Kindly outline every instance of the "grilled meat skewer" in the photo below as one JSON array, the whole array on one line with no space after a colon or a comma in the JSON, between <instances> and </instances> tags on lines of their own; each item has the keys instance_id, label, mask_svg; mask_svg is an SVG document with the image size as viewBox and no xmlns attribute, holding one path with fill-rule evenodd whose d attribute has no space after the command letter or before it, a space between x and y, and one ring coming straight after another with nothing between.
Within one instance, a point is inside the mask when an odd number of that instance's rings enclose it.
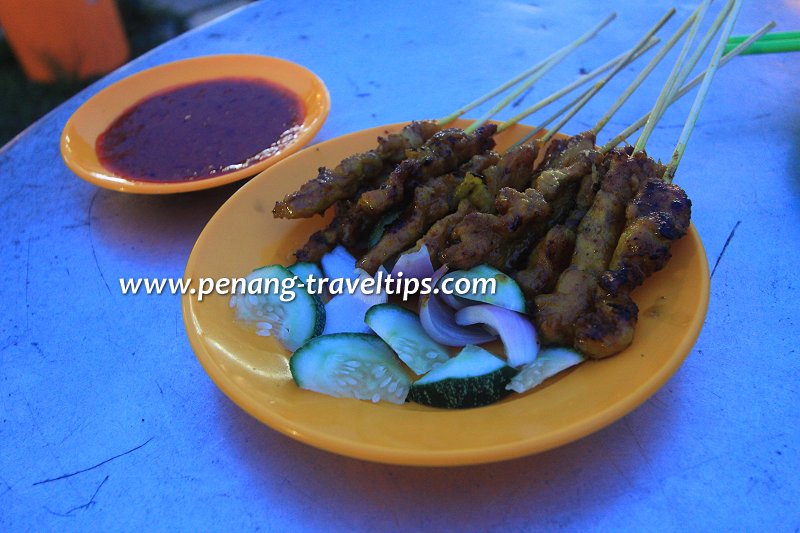
<instances>
[{"instance_id":1,"label":"grilled meat skewer","mask_svg":"<svg viewBox=\"0 0 800 533\"><path fill-rule=\"evenodd\" d=\"M575 347L590 357L601 358L616 354L631 344L639 310L630 295L633 289L641 284L648 277L665 266L671 256L670 249L672 242L684 236L689 228L691 213L691 203L683 190L676 185L666 183L659 177L663 169L657 168L657 174L643 181L635 198L628 206L626 214L627 223L614 252L608 270L601 274L592 309L578 320L575 337Z\"/></svg>"},{"instance_id":2,"label":"grilled meat skewer","mask_svg":"<svg viewBox=\"0 0 800 533\"><path fill-rule=\"evenodd\" d=\"M351 192L350 196L336 202L337 214L328 226L312 235L305 245L295 252L295 256L302 261L316 261L340 243L349 246L359 246L365 235L385 211L364 213L358 203L370 193L382 195L385 200L383 207L388 211L392 207L403 202L406 184L410 190L425 176L437 175L438 170L454 168L476 154L486 152L495 145L491 137L496 129L495 125L488 125L478 129L474 134L464 134L461 130L453 129L443 130L435 134L416 151L405 151L413 158L403 160L383 179L373 177L367 182L362 178L361 185ZM307 182L303 187L310 186L311 182ZM294 194L303 192L302 188Z\"/></svg>"},{"instance_id":3,"label":"grilled meat skewer","mask_svg":"<svg viewBox=\"0 0 800 533\"><path fill-rule=\"evenodd\" d=\"M559 203L564 204L564 199L571 199L574 203L574 207L563 222L559 216L551 216L551 226L546 235L537 242L527 259L525 266L513 275L527 299L529 308L534 309L534 296L552 291L561 273L570 263L574 249L578 226L593 202L600 185L600 177L607 172L607 161L603 160L593 167L591 172L583 177L575 194L572 188L565 188Z\"/></svg>"},{"instance_id":4,"label":"grilled meat skewer","mask_svg":"<svg viewBox=\"0 0 800 533\"><path fill-rule=\"evenodd\" d=\"M553 293L535 296L536 314L536 323L546 343L573 345L575 332L575 320L589 309L600 275L607 267L625 224L625 208L636 192L641 179L647 176L653 161L642 154L628 155L627 151L615 150L608 154L609 166L591 206L579 225L572 259L569 267L561 273Z\"/></svg>"},{"instance_id":5,"label":"grilled meat skewer","mask_svg":"<svg viewBox=\"0 0 800 533\"><path fill-rule=\"evenodd\" d=\"M546 202L550 204L547 210L539 210L539 217L513 221L502 221L502 217L487 213L470 213L453 229L448 247L440 253L440 261L454 268L469 269L484 262L506 272L511 272L516 264L528 253L530 249L554 223L548 223L550 217L556 216L559 220L564 218L571 208L577 184L592 168L599 156L594 146L594 134L587 132L575 136L566 141L558 141L554 148L549 148L545 156L545 163L534 172L528 190L533 191Z\"/></svg>"},{"instance_id":6,"label":"grilled meat skewer","mask_svg":"<svg viewBox=\"0 0 800 533\"><path fill-rule=\"evenodd\" d=\"M544 220L550 214L550 207L539 192L532 188L527 189L523 192L507 187L500 190L495 201L496 214L474 212L469 214L453 228L450 237L451 245L440 254L442 263L456 269L463 269L483 263L492 265L502 263L505 256L504 248L507 241L528 230L531 224Z\"/></svg>"},{"instance_id":7,"label":"grilled meat skewer","mask_svg":"<svg viewBox=\"0 0 800 533\"><path fill-rule=\"evenodd\" d=\"M462 130L453 128L440 131L423 144L419 150L408 153L410 157L399 164L380 187L362 193L354 203L343 223L339 228L339 239L342 244L349 246L358 246L365 235L380 218L384 214L410 201L417 186L431 179L454 171L475 155L484 153L494 148L493 136L496 130L496 124L487 124L477 129L471 134L466 134Z\"/></svg>"},{"instance_id":8,"label":"grilled meat skewer","mask_svg":"<svg viewBox=\"0 0 800 533\"><path fill-rule=\"evenodd\" d=\"M574 248L578 225L585 213L586 209L576 208L563 224L558 224L549 229L545 235L535 246L528 258L525 268L512 275L517 282L526 298L529 308L533 308L533 298L540 294L552 291L561 272L569 266Z\"/></svg>"},{"instance_id":9,"label":"grilled meat skewer","mask_svg":"<svg viewBox=\"0 0 800 533\"><path fill-rule=\"evenodd\" d=\"M456 172L437 177L416 188L412 202L407 206L398 220L389 226L376 244L360 259L358 266L368 272L373 273L390 259L411 246L436 222L457 209L459 201L457 193L458 188L466 176L479 174L499 161L499 155L494 152L489 152L475 155Z\"/></svg>"},{"instance_id":10,"label":"grilled meat skewer","mask_svg":"<svg viewBox=\"0 0 800 533\"><path fill-rule=\"evenodd\" d=\"M393 133L385 137L379 137L377 149L346 157L335 169L320 168L318 176L302 185L300 189L288 195L281 201L277 202L273 212L274 216L280 218L305 218L322 213L337 201L352 196L357 190L361 181L378 176L386 165L397 164L405 158L407 150L419 148L442 128L436 121L415 121L405 126L399 133Z\"/></svg>"},{"instance_id":11,"label":"grilled meat skewer","mask_svg":"<svg viewBox=\"0 0 800 533\"><path fill-rule=\"evenodd\" d=\"M388 229L381 240L360 261L359 265L370 273L388 259L412 246L435 222L456 210L459 204L459 189L466 176L478 180L477 175L484 174L486 194L493 199L497 195L491 193L492 189L498 191L507 186L514 188L523 186L529 182L532 168L538 153L537 145L526 144L506 152L491 166L487 165L490 161L484 157L476 156L466 165L473 168L461 168L461 175L451 179L447 176L438 177L415 189L414 199L402 217ZM490 202L488 206L494 208L494 202Z\"/></svg>"},{"instance_id":12,"label":"grilled meat skewer","mask_svg":"<svg viewBox=\"0 0 800 533\"><path fill-rule=\"evenodd\" d=\"M305 262L317 262L327 253L334 249L339 242L340 227L347 222L349 212L355 200L348 198L339 200L333 206L336 214L329 224L324 228L315 232L301 248L297 250L294 254L298 261ZM358 191L362 192L375 187L386 180L391 172L391 167L386 167L379 176L361 182Z\"/></svg>"}]
</instances>

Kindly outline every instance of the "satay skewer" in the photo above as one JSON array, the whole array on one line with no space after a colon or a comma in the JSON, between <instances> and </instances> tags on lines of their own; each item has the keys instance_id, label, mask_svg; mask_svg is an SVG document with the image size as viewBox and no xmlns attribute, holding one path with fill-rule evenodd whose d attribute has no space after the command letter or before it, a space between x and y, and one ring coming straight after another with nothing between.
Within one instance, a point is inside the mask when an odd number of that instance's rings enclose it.
<instances>
[{"instance_id":1,"label":"satay skewer","mask_svg":"<svg viewBox=\"0 0 800 533\"><path fill-rule=\"evenodd\" d=\"M449 115L438 120L412 122L401 131L379 139L378 148L350 156L333 169L320 168L317 177L303 184L299 190L288 195L281 201L277 202L273 210L274 216L281 218L307 218L321 213L339 201L348 198L358 190L362 183L379 177L389 165L396 164L403 159L406 151L418 149L437 131L468 111L482 104L523 80L542 71L538 78L574 49L592 37L615 18L616 14L612 13L591 31L561 50L556 52L536 65L517 75L507 82L457 110Z\"/></svg>"},{"instance_id":2,"label":"satay skewer","mask_svg":"<svg viewBox=\"0 0 800 533\"><path fill-rule=\"evenodd\" d=\"M364 232L384 214L393 209L399 208L415 187L417 182L422 183L434 177L431 173L432 167L420 167L425 176L416 177L407 171L412 167L404 162L388 177L383 185L363 192L358 199L343 208L346 212L336 217L329 227L313 235L308 244L299 250L297 255L304 260L312 260L332 247L338 242L352 246L360 240ZM368 270L374 267L375 263L383 260L387 254L391 254L397 248L405 244L410 237L398 238L396 231L387 237L386 243L380 243L362 260L362 265ZM638 42L636 48L621 57L622 65L616 63L617 70L643 53L643 49L652 46L652 39ZM412 226L426 230L433 220L420 226L418 221ZM587 39L599 30L599 26L583 37ZM535 160L539 144L534 147L532 158ZM394 243L389 247L389 236L394 237ZM469 134L470 127L461 133ZM401 167L404 172L399 174ZM481 123L477 121L472 126Z\"/></svg>"},{"instance_id":3,"label":"satay skewer","mask_svg":"<svg viewBox=\"0 0 800 533\"><path fill-rule=\"evenodd\" d=\"M532 254L527 268L517 273L517 279L528 297L532 298L542 292L552 292L552 284L565 267L569 263L577 226L575 219L580 220L580 211L570 215L566 224L555 227L539 244ZM601 277L601 282L609 293L616 295L627 285L629 290L657 268L652 266L633 274L629 268L625 269L620 268L623 261L619 252L609 265L613 269ZM681 71L683 79L691 72L721 26L729 10L729 5L722 10L714 23ZM775 22L770 22L750 36L722 58L720 66L724 65L747 48L775 26ZM603 147L602 152L607 153L628 136L643 126L649 116L649 112L625 131ZM663 187L651 185L650 190L641 189L640 193L651 198L650 204L663 207L650 208L650 214L655 210L665 210L666 201L653 201L656 188L664 192L680 193L676 191L663 191ZM703 79L703 72L669 98L671 104L687 93ZM664 226L665 233L685 231L688 221L677 219L672 215L668 226ZM633 219L649 215L641 209L645 202L635 200L631 207ZM642 229L643 224L638 222L638 226L629 223L625 230L630 238L634 236L634 232ZM656 261L666 261L663 251L656 251L652 254ZM645 243L651 251L655 249L655 244L651 238ZM675 206L680 206L684 203L682 198L673 194L672 199L680 200ZM620 306L621 301L617 300L618 309L630 309L630 305ZM581 347L586 351L592 349L585 345ZM585 320L586 324L590 324L593 320ZM600 322L594 317L594 323ZM625 248L618 245L621 251Z\"/></svg>"},{"instance_id":4,"label":"satay skewer","mask_svg":"<svg viewBox=\"0 0 800 533\"><path fill-rule=\"evenodd\" d=\"M600 358L615 354L631 344L638 316L638 309L630 293L653 273L664 267L671 255L670 250L672 242L684 236L689 228L691 216L691 203L685 192L670 181L681 158L675 156L665 170L644 155L643 148L634 152L631 159L644 166L650 161L650 166L639 181L638 191L626 211L625 226L613 253L608 268L600 277L592 308L578 320L575 327L574 346L590 357ZM713 76L718 67L741 4L740 0L735 0L726 19L703 85L696 97L677 145L676 152L684 148L707 94ZM662 112L671 94L660 96L652 114Z\"/></svg>"},{"instance_id":5,"label":"satay skewer","mask_svg":"<svg viewBox=\"0 0 800 533\"><path fill-rule=\"evenodd\" d=\"M590 173L600 157L594 146L595 134L591 131L572 138L579 143L587 143L584 149L575 150L573 146L574 157L559 157L550 164L545 164L527 190L518 189L519 194L509 190L498 191L496 212L468 214L452 228L449 246L440 252L440 260L454 268L466 268L484 262L505 271L512 271L519 262L548 228L562 221L570 211L575 202L575 193L584 176ZM569 111L573 115L604 85L626 65L650 40L675 11L671 10L624 55L624 59L615 65L605 77L584 93ZM670 48L689 27L686 22L666 46ZM535 144L547 143L556 126ZM645 77L641 76L630 90L622 98L627 98ZM523 149L526 145L518 142L511 150ZM650 70L655 65L651 61Z\"/></svg>"},{"instance_id":6,"label":"satay skewer","mask_svg":"<svg viewBox=\"0 0 800 533\"><path fill-rule=\"evenodd\" d=\"M493 187L487 182L490 194L497 199L489 212L475 212L467 214L450 229L450 245L439 252L438 260L455 268L467 268L471 265L484 262L505 270L532 245L532 239L546 229L547 219L551 214L559 217L563 209L551 208L548 202L558 201L554 196L563 196L563 189L572 188L573 182L580 179L586 172L591 172L593 158L584 150L575 147L587 143L586 149L594 148L594 137L584 139L578 135L570 153L575 152L572 156L559 157L552 163L570 169L566 173L559 171L560 182L555 183L552 190L538 190L533 182L533 176L527 180L514 180L507 184ZM666 15L616 63L604 79L608 80L619 72L649 44L654 34L669 19L674 9ZM538 141L531 145L518 143L506 153L515 157L532 146L536 149L545 143ZM576 179L571 178L568 173L575 174ZM589 98L583 98L582 106Z\"/></svg>"},{"instance_id":7,"label":"satay skewer","mask_svg":"<svg viewBox=\"0 0 800 533\"><path fill-rule=\"evenodd\" d=\"M636 307L630 298L612 299L603 294L599 285L600 277L614 259L620 239L627 227L626 210L642 184L649 182L652 176L659 176L662 168L643 152L645 137L632 153L627 150L612 150L606 154L607 169L591 206L579 224L570 265L561 273L552 293L539 295L534 298L536 310L536 322L544 341L549 343L573 345L588 355L595 357L604 357L616 352L618 347L628 345L632 339L633 327L613 329L617 325L635 323ZM654 105L651 117L651 125L655 124L661 117L671 93L670 88L672 80L668 80ZM702 4L690 18L695 29L706 5ZM688 53L691 41L689 37L679 57L683 61ZM673 68L671 76L676 78L682 70L682 61ZM683 210L688 219L688 212L688 208Z\"/></svg>"}]
</instances>

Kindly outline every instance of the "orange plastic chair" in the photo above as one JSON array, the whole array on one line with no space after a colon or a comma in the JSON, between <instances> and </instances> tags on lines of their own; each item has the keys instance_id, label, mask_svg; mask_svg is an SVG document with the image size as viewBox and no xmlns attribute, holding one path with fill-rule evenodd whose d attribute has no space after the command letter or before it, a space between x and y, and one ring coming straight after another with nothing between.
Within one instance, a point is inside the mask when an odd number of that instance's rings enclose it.
<instances>
[{"instance_id":1,"label":"orange plastic chair","mask_svg":"<svg viewBox=\"0 0 800 533\"><path fill-rule=\"evenodd\" d=\"M0 24L5 32L8 41L28 78L36 81L49 82L65 79L82 79L106 73L125 63L129 57L129 47L114 0L1 0L0 5Z\"/></svg>"}]
</instances>

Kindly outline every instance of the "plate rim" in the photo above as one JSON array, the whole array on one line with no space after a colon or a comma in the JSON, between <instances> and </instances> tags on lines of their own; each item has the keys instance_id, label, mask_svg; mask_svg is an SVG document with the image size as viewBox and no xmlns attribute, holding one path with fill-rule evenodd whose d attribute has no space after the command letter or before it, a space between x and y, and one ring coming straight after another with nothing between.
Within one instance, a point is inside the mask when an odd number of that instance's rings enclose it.
<instances>
[{"instance_id":1,"label":"plate rim","mask_svg":"<svg viewBox=\"0 0 800 533\"><path fill-rule=\"evenodd\" d=\"M675 350L679 355L671 358L646 380L638 385L633 392L611 405L587 417L548 434L546 438L530 439L476 448L436 450L413 450L393 448L339 437L313 429L292 427L291 420L248 402L240 400L235 387L225 374L220 375L210 366L211 358L200 340L199 327L191 308L192 302L190 295L184 294L181 299L183 319L191 347L204 370L214 383L233 403L263 424L297 441L342 456L386 464L427 467L432 466L450 467L492 463L533 455L576 441L604 428L635 410L660 389L680 368L690 353L703 327L710 299L709 267L706 252L696 227L692 224L685 238L691 239L698 254L696 260L701 271L697 272L701 281L699 305L687 330ZM184 273L184 278L189 278L196 256L195 251L203 238L207 228L222 209L240 195L247 195L249 188L262 179L267 172L278 172L285 160L259 174L232 195L209 220L192 248ZM395 131L409 122L399 122L366 128L329 139L316 147L375 130ZM294 158L303 154L302 150L290 156Z\"/></svg>"},{"instance_id":2,"label":"plate rim","mask_svg":"<svg viewBox=\"0 0 800 533\"><path fill-rule=\"evenodd\" d=\"M126 76L110 84L94 94L73 111L60 132L59 147L62 159L69 169L81 179L99 187L124 193L154 195L197 191L218 187L256 176L270 167L300 150L310 143L325 123L330 111L331 103L330 93L325 83L315 72L300 64L283 58L259 54L237 53L224 53L191 57L153 66ZM138 83L142 78L157 77L158 73L195 64L199 65L234 60L259 61L292 69L306 77L312 84L320 97L312 114L307 108L303 122L304 130L297 138L277 154L259 161L247 167L215 177L175 182L155 182L133 179L115 175L109 170L105 173L99 173L84 165L81 158L71 154L69 135L74 131L76 122L82 113L97 104L98 99L116 91L124 90L125 86ZM151 95L177 85L157 85L147 93ZM192 82L222 78L214 75L200 77ZM260 79L270 79L280 85L280 79L256 76ZM242 72L242 77L255 77L250 73ZM125 103L128 108L140 100ZM313 120L308 121L308 116L314 116Z\"/></svg>"}]
</instances>

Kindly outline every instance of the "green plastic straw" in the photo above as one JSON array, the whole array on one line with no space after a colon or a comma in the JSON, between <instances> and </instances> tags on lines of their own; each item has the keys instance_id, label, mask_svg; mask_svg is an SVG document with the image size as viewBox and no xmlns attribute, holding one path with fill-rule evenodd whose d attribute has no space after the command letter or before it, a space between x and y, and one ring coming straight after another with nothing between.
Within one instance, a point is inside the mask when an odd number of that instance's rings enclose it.
<instances>
[{"instance_id":1,"label":"green plastic straw","mask_svg":"<svg viewBox=\"0 0 800 533\"><path fill-rule=\"evenodd\" d=\"M770 39L768 40L764 38L750 45L742 54L752 54L781 53L800 51L800 32L788 32L784 35L790 35L784 38ZM725 48L726 53L733 49L740 42L729 40ZM769 37L773 34L771 34L764 37Z\"/></svg>"},{"instance_id":2,"label":"green plastic straw","mask_svg":"<svg viewBox=\"0 0 800 533\"><path fill-rule=\"evenodd\" d=\"M762 37L756 42L791 39L800 39L800 31L794 31L790 32L776 32L770 33ZM732 36L728 41L729 45L731 43L738 44L747 40L751 36L747 35L740 35L738 36Z\"/></svg>"}]
</instances>

